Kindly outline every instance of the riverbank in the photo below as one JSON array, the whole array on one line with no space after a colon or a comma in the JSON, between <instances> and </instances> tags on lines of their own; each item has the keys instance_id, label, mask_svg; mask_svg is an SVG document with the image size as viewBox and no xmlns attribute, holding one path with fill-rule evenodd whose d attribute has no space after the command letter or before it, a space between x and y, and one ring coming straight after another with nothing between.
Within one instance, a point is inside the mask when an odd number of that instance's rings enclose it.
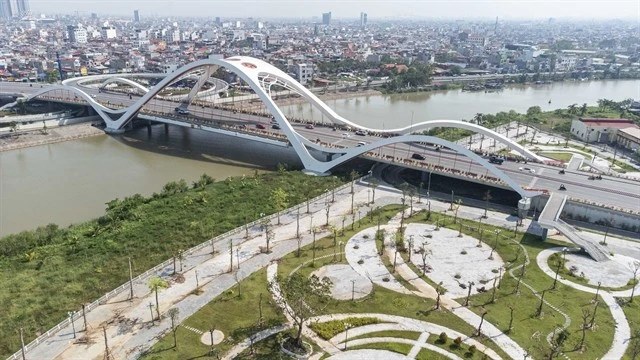
<instances>
[{"instance_id":1,"label":"riverbank","mask_svg":"<svg viewBox=\"0 0 640 360\"><path fill-rule=\"evenodd\" d=\"M104 131L93 126L89 123L62 126L47 130L46 133L41 130L36 130L25 132L20 132L16 134L11 134L0 137L0 152L7 151L36 146L55 143L89 137L105 135Z\"/></svg>"},{"instance_id":2,"label":"riverbank","mask_svg":"<svg viewBox=\"0 0 640 360\"><path fill-rule=\"evenodd\" d=\"M329 91L322 93L315 93L316 96L325 103L332 100L341 100L361 97L382 95L381 91L370 89L365 90L338 92L333 92ZM308 104L309 102L306 98L299 96L295 96L293 97L279 98L274 101L279 107L301 104ZM242 102L236 102L235 107L239 109L252 110L260 110L264 111L265 107L261 101L257 102L247 101Z\"/></svg>"},{"instance_id":3,"label":"riverbank","mask_svg":"<svg viewBox=\"0 0 640 360\"><path fill-rule=\"evenodd\" d=\"M223 181L215 181L211 176L203 175L190 186L184 180L168 182L160 192L146 198L138 194L108 202L106 211L101 217L64 228L52 224L0 238L0 288L13 289L24 296L16 299L13 291L0 292L1 317L0 328L0 358L4 358L19 348L18 328L24 328L26 343L67 317L67 308L93 301L127 280L128 256L132 260L134 276L212 237L226 232L262 217L319 195L342 184L347 175L341 180L334 176L322 177L310 177L298 171L280 171L270 173L227 178Z\"/></svg>"}]
</instances>

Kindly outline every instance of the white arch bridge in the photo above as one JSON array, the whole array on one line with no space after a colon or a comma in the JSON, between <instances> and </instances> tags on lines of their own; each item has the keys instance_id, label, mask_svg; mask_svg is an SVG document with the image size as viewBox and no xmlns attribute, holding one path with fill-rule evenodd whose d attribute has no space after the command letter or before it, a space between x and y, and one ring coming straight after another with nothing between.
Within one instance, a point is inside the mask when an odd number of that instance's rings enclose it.
<instances>
[{"instance_id":1,"label":"white arch bridge","mask_svg":"<svg viewBox=\"0 0 640 360\"><path fill-rule=\"evenodd\" d=\"M199 77L183 103L179 107L185 108L193 101L202 87L219 68L223 68L236 74L252 89L280 127L282 133L293 148L307 171L322 174L347 161L387 145L398 143L432 143L451 149L470 158L516 191L524 198L536 196L539 192L527 191L503 172L478 155L454 143L436 137L423 135L413 135L412 133L436 127L450 127L466 129L482 134L506 145L526 158L537 161L543 161L538 156L517 143L493 131L478 125L457 120L439 120L419 122L407 127L392 129L380 129L368 128L355 123L339 115L306 88L281 70L261 60L249 57L236 56L224 59L206 59L187 64L166 77L155 86L147 91L130 106L119 109L113 109L98 102L86 92L68 82L60 86L46 88L27 97L27 101L54 91L66 90L85 100L105 122L107 132L112 133L122 132L125 126L143 111L143 108L168 86L183 77L196 73ZM332 123L358 130L381 134L393 134L394 136L379 139L363 146L344 148L327 147L308 139L295 129L273 99L276 89L286 89L301 96L322 113ZM315 150L331 155L327 159L321 160L311 155L310 150ZM162 119L162 115L154 115L154 121L176 124L176 119ZM217 131L212 128L206 128L210 131Z\"/></svg>"}]
</instances>

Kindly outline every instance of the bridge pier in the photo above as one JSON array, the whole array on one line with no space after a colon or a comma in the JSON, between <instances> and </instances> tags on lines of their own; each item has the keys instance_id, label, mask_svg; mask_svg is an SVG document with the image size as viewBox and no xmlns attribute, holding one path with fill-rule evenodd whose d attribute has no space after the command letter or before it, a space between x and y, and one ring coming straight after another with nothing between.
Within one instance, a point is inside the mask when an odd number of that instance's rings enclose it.
<instances>
[{"instance_id":1,"label":"bridge pier","mask_svg":"<svg viewBox=\"0 0 640 360\"><path fill-rule=\"evenodd\" d=\"M105 133L112 135L116 135L125 133L125 129L116 129L107 127L104 129Z\"/></svg>"},{"instance_id":2,"label":"bridge pier","mask_svg":"<svg viewBox=\"0 0 640 360\"><path fill-rule=\"evenodd\" d=\"M168 134L169 130L169 124L165 123L164 126L165 134Z\"/></svg>"}]
</instances>

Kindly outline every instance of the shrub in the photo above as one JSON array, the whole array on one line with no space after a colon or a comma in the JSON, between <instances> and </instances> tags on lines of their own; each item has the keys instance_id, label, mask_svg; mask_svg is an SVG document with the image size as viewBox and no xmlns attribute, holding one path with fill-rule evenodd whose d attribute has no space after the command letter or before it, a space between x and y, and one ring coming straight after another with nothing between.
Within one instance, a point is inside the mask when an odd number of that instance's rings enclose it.
<instances>
[{"instance_id":1,"label":"shrub","mask_svg":"<svg viewBox=\"0 0 640 360\"><path fill-rule=\"evenodd\" d=\"M462 276L458 273L457 272L454 276L455 279L460 279L461 277Z\"/></svg>"},{"instance_id":2,"label":"shrub","mask_svg":"<svg viewBox=\"0 0 640 360\"><path fill-rule=\"evenodd\" d=\"M468 252L464 249L460 252L462 255L466 255L467 253Z\"/></svg>"},{"instance_id":3,"label":"shrub","mask_svg":"<svg viewBox=\"0 0 640 360\"><path fill-rule=\"evenodd\" d=\"M462 343L462 338L460 337L458 337L454 339L453 344L455 348L460 348Z\"/></svg>"},{"instance_id":4,"label":"shrub","mask_svg":"<svg viewBox=\"0 0 640 360\"><path fill-rule=\"evenodd\" d=\"M346 323L350 324L351 328L380 323L380 320L376 318L366 317L359 318L355 317L350 317L343 320L333 320L321 323L311 323L309 327L321 337L325 340L328 340L332 338L345 330L344 325Z\"/></svg>"},{"instance_id":5,"label":"shrub","mask_svg":"<svg viewBox=\"0 0 640 360\"><path fill-rule=\"evenodd\" d=\"M361 265L364 263L364 260L360 259L360 261L359 259L357 263Z\"/></svg>"},{"instance_id":6,"label":"shrub","mask_svg":"<svg viewBox=\"0 0 640 360\"><path fill-rule=\"evenodd\" d=\"M448 337L446 333L445 332L441 332L439 335L437 342L440 344L446 344L448 340Z\"/></svg>"}]
</instances>

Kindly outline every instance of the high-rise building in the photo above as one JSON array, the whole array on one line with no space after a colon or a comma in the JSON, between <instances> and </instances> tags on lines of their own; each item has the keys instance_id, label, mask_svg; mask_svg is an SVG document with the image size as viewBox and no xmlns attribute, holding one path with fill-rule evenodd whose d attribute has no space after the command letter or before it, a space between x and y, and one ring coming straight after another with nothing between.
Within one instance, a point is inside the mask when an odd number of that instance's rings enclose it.
<instances>
[{"instance_id":1,"label":"high-rise building","mask_svg":"<svg viewBox=\"0 0 640 360\"><path fill-rule=\"evenodd\" d=\"M140 22L139 10L134 10L134 21L136 22Z\"/></svg>"},{"instance_id":2,"label":"high-rise building","mask_svg":"<svg viewBox=\"0 0 640 360\"><path fill-rule=\"evenodd\" d=\"M363 28L366 26L367 20L367 13L361 12L360 15L360 27Z\"/></svg>"},{"instance_id":3,"label":"high-rise building","mask_svg":"<svg viewBox=\"0 0 640 360\"><path fill-rule=\"evenodd\" d=\"M30 10L29 0L0 0L0 18L8 19L15 17L22 17L29 14Z\"/></svg>"},{"instance_id":4,"label":"high-rise building","mask_svg":"<svg viewBox=\"0 0 640 360\"><path fill-rule=\"evenodd\" d=\"M16 0L16 4L19 16L23 16L29 14L30 10L29 0Z\"/></svg>"},{"instance_id":5,"label":"high-rise building","mask_svg":"<svg viewBox=\"0 0 640 360\"><path fill-rule=\"evenodd\" d=\"M80 44L87 43L87 32L85 28L80 25L76 26L72 25L68 25L67 28L69 42L74 43L78 43Z\"/></svg>"},{"instance_id":6,"label":"high-rise building","mask_svg":"<svg viewBox=\"0 0 640 360\"><path fill-rule=\"evenodd\" d=\"M329 13L323 13L322 16L322 23L325 25L330 25L331 19L331 12L327 12Z\"/></svg>"},{"instance_id":7,"label":"high-rise building","mask_svg":"<svg viewBox=\"0 0 640 360\"><path fill-rule=\"evenodd\" d=\"M10 0L0 0L0 18L4 19L8 19L12 17L13 16L12 14Z\"/></svg>"}]
</instances>

